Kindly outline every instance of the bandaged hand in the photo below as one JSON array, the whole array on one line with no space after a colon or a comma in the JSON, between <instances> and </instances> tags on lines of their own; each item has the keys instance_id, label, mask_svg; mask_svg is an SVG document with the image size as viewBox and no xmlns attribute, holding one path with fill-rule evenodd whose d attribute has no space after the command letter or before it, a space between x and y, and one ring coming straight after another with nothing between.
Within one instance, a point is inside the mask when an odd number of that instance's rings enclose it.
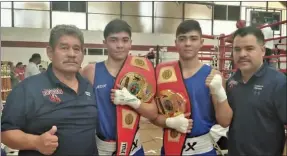
<instances>
[{"instance_id":1,"label":"bandaged hand","mask_svg":"<svg viewBox=\"0 0 287 156\"><path fill-rule=\"evenodd\" d=\"M187 119L184 114L181 114L175 117L170 117L166 119L166 126L170 128L174 129L181 133L189 133L191 131L192 127L192 121L191 119Z\"/></svg>"},{"instance_id":2,"label":"bandaged hand","mask_svg":"<svg viewBox=\"0 0 287 156\"><path fill-rule=\"evenodd\" d=\"M215 95L218 101L218 102L222 102L227 99L226 91L225 90L222 84L222 77L220 73L220 72L214 70L213 69L211 73L210 73L206 79L206 85L210 88L211 94Z\"/></svg>"},{"instance_id":3,"label":"bandaged hand","mask_svg":"<svg viewBox=\"0 0 287 156\"><path fill-rule=\"evenodd\" d=\"M137 97L132 94L124 87L122 89L118 89L114 90L113 88L111 98L114 104L119 105L127 105L135 109L139 108L141 103L141 102Z\"/></svg>"}]
</instances>

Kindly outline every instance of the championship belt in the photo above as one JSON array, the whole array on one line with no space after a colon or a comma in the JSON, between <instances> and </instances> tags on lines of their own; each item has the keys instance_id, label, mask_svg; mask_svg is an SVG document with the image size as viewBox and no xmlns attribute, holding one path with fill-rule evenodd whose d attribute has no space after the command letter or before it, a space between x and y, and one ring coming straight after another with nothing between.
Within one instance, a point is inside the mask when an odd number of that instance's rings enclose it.
<instances>
[{"instance_id":1,"label":"championship belt","mask_svg":"<svg viewBox=\"0 0 287 156\"><path fill-rule=\"evenodd\" d=\"M191 103L183 78L181 71L180 65L178 61L172 62L167 63L159 64L156 69L157 87L157 102L156 102L161 114L164 114L167 118L176 116L182 114L187 113L191 113ZM164 129L163 144L165 155L181 155L184 145L186 138L186 134L180 133L173 129L166 128Z\"/></svg>"},{"instance_id":2,"label":"championship belt","mask_svg":"<svg viewBox=\"0 0 287 156\"><path fill-rule=\"evenodd\" d=\"M154 68L150 61L143 57L128 56L124 63L124 64L117 76L115 83L114 88L117 89L116 84L120 84L123 87L127 88L131 94L135 95L139 99L144 103L148 103L152 101L154 97L156 90L156 82L154 74ZM132 107L127 106L117 105L116 109L117 117L117 146L116 155L124 155L126 156L130 154L132 146L138 127L140 119L140 115L131 108Z\"/></svg>"}]
</instances>

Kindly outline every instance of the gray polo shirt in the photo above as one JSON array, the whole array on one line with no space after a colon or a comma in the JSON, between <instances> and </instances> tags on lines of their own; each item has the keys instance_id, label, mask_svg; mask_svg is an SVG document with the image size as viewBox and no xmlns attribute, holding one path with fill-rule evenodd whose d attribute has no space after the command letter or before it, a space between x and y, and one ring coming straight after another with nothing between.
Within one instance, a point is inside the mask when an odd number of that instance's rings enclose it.
<instances>
[{"instance_id":1,"label":"gray polo shirt","mask_svg":"<svg viewBox=\"0 0 287 156\"><path fill-rule=\"evenodd\" d=\"M229 130L228 143L228 152L230 156L243 155L268 155L273 156L282 155L284 147L285 136L284 133L284 125L287 125L286 116L286 77L283 73L279 72L265 64L263 65L245 85L242 81L241 74L239 70L227 81L227 94L229 103L233 111L233 119Z\"/></svg>"}]
</instances>

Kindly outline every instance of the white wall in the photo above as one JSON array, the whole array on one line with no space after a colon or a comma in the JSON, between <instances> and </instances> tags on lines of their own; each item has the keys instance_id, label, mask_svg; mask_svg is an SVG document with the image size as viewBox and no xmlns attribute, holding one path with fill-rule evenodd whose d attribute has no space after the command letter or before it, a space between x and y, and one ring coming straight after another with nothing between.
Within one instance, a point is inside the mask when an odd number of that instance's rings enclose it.
<instances>
[{"instance_id":1,"label":"white wall","mask_svg":"<svg viewBox=\"0 0 287 156\"><path fill-rule=\"evenodd\" d=\"M6 41L25 41L48 42L50 29L30 28L1 28L1 40ZM20 61L27 65L30 56L34 53L40 53L44 61L49 61L46 55L44 48L23 48L1 47L1 60L8 61L6 60L12 61L16 63ZM139 33L133 33L132 37L133 45L143 45L152 47L157 45L162 46L174 46L174 41L175 37L174 34L161 34ZM103 36L103 31L83 31L85 39L85 43L92 44L102 44ZM214 32L220 33L221 32L227 34L232 33L235 29L235 22L220 22L214 21L215 28ZM83 65L84 66L90 62L96 62L104 60L108 56L90 55L86 55L84 60ZM164 55L163 59L167 60L171 60L178 59L178 54L169 52ZM218 40L205 39L205 45L218 45ZM202 26L203 32L207 32L211 30L202 20L200 22ZM134 54L139 54L144 55L149 51L130 51ZM280 46L281 49L286 49L286 46ZM281 42L286 44L286 39ZM286 31L283 30L284 35L286 36ZM209 57L208 55L204 55L204 57ZM283 28L286 28L286 24L285 24ZM285 68L287 63L284 63ZM284 17L286 21L286 16L284 16Z\"/></svg>"},{"instance_id":2,"label":"white wall","mask_svg":"<svg viewBox=\"0 0 287 156\"><path fill-rule=\"evenodd\" d=\"M48 42L50 30L46 29L28 28L1 28L1 41L27 41L44 42ZM14 64L20 61L27 65L30 56L34 53L39 53L42 55L43 61L49 61L44 48L26 48L16 47L18 48L12 47L1 47L1 60L13 60ZM132 36L133 45L143 45L147 46L147 45L152 47L157 45L164 46L174 46L174 42L175 36L172 34L153 34L133 33ZM103 32L97 31L83 31L85 39L85 43L90 44L102 44L103 36ZM107 58L105 56L93 55L86 55L83 64L84 66L90 62L101 61ZM170 52L164 57L169 60L176 59L178 58L178 54ZM217 45L218 41L216 40L205 39L205 45ZM139 54L143 55L149 52L147 51L130 51L135 55Z\"/></svg>"}]
</instances>

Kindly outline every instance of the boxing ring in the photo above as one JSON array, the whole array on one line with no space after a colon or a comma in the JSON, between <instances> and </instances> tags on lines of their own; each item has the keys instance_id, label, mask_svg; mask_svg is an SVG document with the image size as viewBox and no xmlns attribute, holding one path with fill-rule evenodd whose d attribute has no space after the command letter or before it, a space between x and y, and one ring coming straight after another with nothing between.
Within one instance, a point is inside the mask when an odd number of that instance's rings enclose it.
<instances>
[{"instance_id":1,"label":"boxing ring","mask_svg":"<svg viewBox=\"0 0 287 156\"><path fill-rule=\"evenodd\" d=\"M285 36L276 37L270 38L265 39L265 42L270 41L274 41L274 46L272 50L272 54L269 56L264 56L264 59L270 59L269 64L276 68L278 70L286 74L286 45L287 47L286 40L286 33ZM226 38L231 36L232 34L227 35L223 34L222 34L218 37L219 43L219 54L220 55L216 56L219 61L219 69L222 73L225 78L229 78L229 77L232 73L236 71L236 67L233 64L231 53L232 53L232 45L230 44L226 44ZM271 27L280 25L285 24L287 23L287 20L283 21L282 21L259 27L257 28L262 29L266 27Z\"/></svg>"},{"instance_id":2,"label":"boxing ring","mask_svg":"<svg viewBox=\"0 0 287 156\"><path fill-rule=\"evenodd\" d=\"M202 35L204 39L211 40L216 44L207 45L203 45L198 54L200 59L203 63L211 65L214 68L220 71L223 75L226 80L238 69L234 65L232 55L232 45L225 40L233 34L222 34L218 36L206 35ZM269 56L265 56L264 59L270 58L269 64L278 70L286 74L286 45L287 47L286 40L286 33L285 36L270 38L265 39L265 42L270 41L274 41L274 46L272 50L272 54ZM168 54L168 50L169 52L168 46L157 46L154 48L150 48L148 54L141 56L149 58L153 62L155 66L159 63L165 61L163 56ZM282 25L287 23L286 19L285 21L282 21L259 27L260 30L266 27L271 27L279 25Z\"/></svg>"},{"instance_id":3,"label":"boxing ring","mask_svg":"<svg viewBox=\"0 0 287 156\"><path fill-rule=\"evenodd\" d=\"M232 45L225 40L233 34L224 35L226 34L222 34L218 36L203 35L203 39L214 40L215 45L203 45L198 54L199 58L202 62L210 65L214 68L220 71L223 75L226 80L238 69L234 65L232 55ZM286 74L286 49L287 45L286 42L287 38L285 33L285 36L274 37L272 38L268 38L264 40L265 42L270 41L274 41L274 46L272 50L272 54L269 56L264 56L263 59L269 58L269 64L278 70ZM168 47L164 47L156 46L156 48L151 48L148 54L143 56L149 58L155 65L155 66L159 63L164 61L162 55L165 55L168 51ZM214 143L215 147L217 150L218 154L223 155L228 153L227 148L227 138L225 138L225 141L221 142ZM264 29L262 28L286 24L287 22L286 20L284 21L278 22L258 27L260 29ZM287 133L285 130L285 132L287 138Z\"/></svg>"}]
</instances>

